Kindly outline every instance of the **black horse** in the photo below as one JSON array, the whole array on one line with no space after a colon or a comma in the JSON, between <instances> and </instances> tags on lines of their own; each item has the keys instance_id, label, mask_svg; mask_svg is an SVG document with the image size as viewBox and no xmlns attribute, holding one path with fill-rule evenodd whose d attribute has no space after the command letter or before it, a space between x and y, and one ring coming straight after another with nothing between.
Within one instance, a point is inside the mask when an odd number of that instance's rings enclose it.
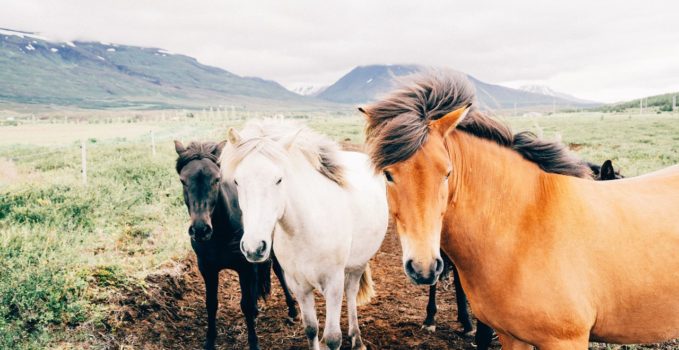
<instances>
[{"instance_id":1,"label":"black horse","mask_svg":"<svg viewBox=\"0 0 679 350\"><path fill-rule=\"evenodd\" d=\"M444 262L444 272L440 275L439 279L446 279L452 269L454 284L458 314L457 319L462 326L461 334L469 334L473 329L472 320L467 308L467 300L466 295L460 283L457 270L455 266L445 253L441 250L441 256ZM586 163L592 171L593 178L598 181L605 181L625 178L619 171L614 169L611 160L606 160L601 166L588 162ZM475 344L479 350L487 350L492 342L494 333L493 329L485 324L477 320L477 328L474 340ZM427 314L422 327L430 331L435 331L435 316L437 311L436 300L436 292L437 284L429 286L429 299L426 310Z\"/></svg>"},{"instance_id":2,"label":"black horse","mask_svg":"<svg viewBox=\"0 0 679 350\"><path fill-rule=\"evenodd\" d=\"M259 349L258 341L255 329L255 320L258 314L257 302L258 298L266 298L270 293L271 286L270 271L272 266L281 284L285 295L290 321L294 320L297 316L294 299L288 290L281 267L273 255L271 261L261 264L253 264L246 261L239 247L243 232L236 190L230 183L221 182L218 160L225 143L203 143L193 142L186 148L180 141L175 141L175 148L178 155L176 169L183 186L183 195L191 220L191 224L188 231L193 249L196 254L199 269L205 282L208 325L205 349L214 349L216 336L216 326L215 322L218 303L219 270L230 269L238 273L241 291L241 309L245 316L248 332L249 349Z\"/></svg>"},{"instance_id":3,"label":"black horse","mask_svg":"<svg viewBox=\"0 0 679 350\"><path fill-rule=\"evenodd\" d=\"M600 166L588 162L588 164L592 170L596 180L601 181L613 180L620 179L624 178L624 176L620 174L619 170L615 170L612 164L612 160L607 160Z\"/></svg>"}]
</instances>

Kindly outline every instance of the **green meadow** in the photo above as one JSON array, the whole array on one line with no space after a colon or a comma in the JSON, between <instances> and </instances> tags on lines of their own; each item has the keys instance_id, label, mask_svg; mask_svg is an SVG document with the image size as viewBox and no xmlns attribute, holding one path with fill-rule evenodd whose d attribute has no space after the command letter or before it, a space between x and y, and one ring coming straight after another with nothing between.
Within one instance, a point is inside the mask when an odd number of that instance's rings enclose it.
<instances>
[{"instance_id":1,"label":"green meadow","mask_svg":"<svg viewBox=\"0 0 679 350\"><path fill-rule=\"evenodd\" d=\"M115 293L123 293L132 286L144 286L143 277L169 261L184 258L190 250L186 229L187 218L174 168L175 155L172 140L215 140L223 138L227 127L242 125L243 119L183 117L170 120L147 118L128 120L93 117L75 124L52 120L35 122L20 119L0 129L0 349L26 349L54 347L66 340L72 342L93 337L105 322L109 300ZM589 112L524 117L497 116L509 123L515 131L531 130L546 138L559 138L586 159L599 164L608 158L629 177L679 163L679 112L641 115L631 112ZM317 114L292 116L339 141L361 142L363 138L363 121L360 115ZM87 186L83 182L81 171L81 142L86 144L87 164Z\"/></svg>"}]
</instances>

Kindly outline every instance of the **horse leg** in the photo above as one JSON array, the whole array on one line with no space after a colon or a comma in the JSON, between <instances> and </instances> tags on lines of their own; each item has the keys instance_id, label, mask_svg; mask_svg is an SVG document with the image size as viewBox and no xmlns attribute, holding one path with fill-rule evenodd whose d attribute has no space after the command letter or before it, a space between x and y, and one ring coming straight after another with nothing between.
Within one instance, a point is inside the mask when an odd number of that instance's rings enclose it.
<instances>
[{"instance_id":1,"label":"horse leg","mask_svg":"<svg viewBox=\"0 0 679 350\"><path fill-rule=\"evenodd\" d=\"M457 268L453 265L452 267L454 275L454 284L456 295L457 310L458 316L458 321L462 324L463 328L462 333L466 334L472 331L472 324L470 316L468 312L467 305L467 300L466 295L463 289L460 281L459 274Z\"/></svg>"},{"instance_id":2,"label":"horse leg","mask_svg":"<svg viewBox=\"0 0 679 350\"><path fill-rule=\"evenodd\" d=\"M200 270L205 283L206 307L208 319L208 326L204 348L211 350L215 348L216 334L217 336L216 327L216 314L218 306L218 298L217 300L218 291L219 271L215 269L209 269L205 268Z\"/></svg>"},{"instance_id":3,"label":"horse leg","mask_svg":"<svg viewBox=\"0 0 679 350\"><path fill-rule=\"evenodd\" d=\"M505 335L500 333L498 335L502 346L502 350L532 350L533 346L529 344L515 338L509 335Z\"/></svg>"},{"instance_id":4,"label":"horse leg","mask_svg":"<svg viewBox=\"0 0 679 350\"><path fill-rule=\"evenodd\" d=\"M342 337L340 323L343 296L344 278L344 270L339 275L329 279L327 284L324 286L323 291L326 303L326 317L322 341L330 350L339 350L342 341Z\"/></svg>"},{"instance_id":5,"label":"horse leg","mask_svg":"<svg viewBox=\"0 0 679 350\"><path fill-rule=\"evenodd\" d=\"M318 335L319 326L315 309L315 303L313 291L313 287L300 285L297 281L286 276L286 280L300 307L302 315L302 322L304 326L304 331L309 344L309 348L312 350L320 350Z\"/></svg>"},{"instance_id":6,"label":"horse leg","mask_svg":"<svg viewBox=\"0 0 679 350\"><path fill-rule=\"evenodd\" d=\"M428 303L426 309L426 317L423 324L422 328L430 332L434 332L436 328L435 316L437 312L436 299L437 282L429 287L429 298Z\"/></svg>"},{"instance_id":7,"label":"horse leg","mask_svg":"<svg viewBox=\"0 0 679 350\"><path fill-rule=\"evenodd\" d=\"M283 290L285 297L286 304L288 308L288 323L293 324L298 317L298 313L296 308L294 299L288 287L282 268L279 263L275 256L272 257L273 265L273 270L279 281Z\"/></svg>"},{"instance_id":8,"label":"horse leg","mask_svg":"<svg viewBox=\"0 0 679 350\"><path fill-rule=\"evenodd\" d=\"M588 349L589 343L589 333L578 338L573 339L559 340L538 344L540 350L564 350L577 349L584 350Z\"/></svg>"},{"instance_id":9,"label":"horse leg","mask_svg":"<svg viewBox=\"0 0 679 350\"><path fill-rule=\"evenodd\" d=\"M259 350L258 340L255 327L256 322L256 318L258 314L257 301L257 283L255 266L250 265L243 271L238 271L241 291L241 310L245 316L248 333L248 341L250 350Z\"/></svg>"},{"instance_id":10,"label":"horse leg","mask_svg":"<svg viewBox=\"0 0 679 350\"><path fill-rule=\"evenodd\" d=\"M348 334L350 335L352 350L365 350L366 348L362 341L358 320L357 309L357 296L360 285L360 280L364 270L360 270L356 271L350 272L345 276L345 291L347 303L349 330Z\"/></svg>"},{"instance_id":11,"label":"horse leg","mask_svg":"<svg viewBox=\"0 0 679 350\"><path fill-rule=\"evenodd\" d=\"M478 350L486 350L489 348L492 341L494 332L492 328L487 325L479 320L477 320L477 328L475 336L475 341Z\"/></svg>"}]
</instances>

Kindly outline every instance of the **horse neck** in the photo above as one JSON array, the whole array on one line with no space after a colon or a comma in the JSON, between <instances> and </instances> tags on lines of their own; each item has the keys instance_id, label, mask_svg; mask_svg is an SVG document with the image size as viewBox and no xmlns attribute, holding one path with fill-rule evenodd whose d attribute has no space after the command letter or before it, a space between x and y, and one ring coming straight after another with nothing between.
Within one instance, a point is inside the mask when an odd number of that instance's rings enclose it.
<instances>
[{"instance_id":1,"label":"horse neck","mask_svg":"<svg viewBox=\"0 0 679 350\"><path fill-rule=\"evenodd\" d=\"M242 232L242 226L240 216L240 210L234 197L236 195L235 192L231 190L227 184L222 184L220 187L218 199L212 217L212 221L214 232L215 234L224 239L241 239L234 233Z\"/></svg>"},{"instance_id":2,"label":"horse neck","mask_svg":"<svg viewBox=\"0 0 679 350\"><path fill-rule=\"evenodd\" d=\"M515 151L461 131L455 131L447 139L454 170L449 196L450 202L444 219L442 239L442 246L452 256L455 263L460 269L469 272L490 267L483 263L505 258L511 259L524 238L522 234L530 231L529 226L534 225L536 219L547 204L545 193L549 193L559 180L552 175L544 172L535 164L524 159Z\"/></svg>"}]
</instances>

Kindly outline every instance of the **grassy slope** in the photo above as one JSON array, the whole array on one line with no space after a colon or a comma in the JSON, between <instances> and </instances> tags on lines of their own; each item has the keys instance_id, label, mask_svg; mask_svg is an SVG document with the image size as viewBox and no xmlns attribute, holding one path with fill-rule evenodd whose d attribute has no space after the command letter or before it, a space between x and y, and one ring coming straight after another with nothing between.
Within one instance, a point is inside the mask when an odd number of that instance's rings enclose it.
<instances>
[{"instance_id":1,"label":"grassy slope","mask_svg":"<svg viewBox=\"0 0 679 350\"><path fill-rule=\"evenodd\" d=\"M230 104L247 104L253 101L270 101L317 105L323 102L296 95L274 82L257 78L241 77L221 69L200 64L196 59L182 55L165 53L157 49L120 45L111 45L92 42L76 42L74 46L37 39L1 35L0 43L0 82L0 106L6 103L75 106L87 108L149 107L157 109L175 106L197 108L207 105Z\"/></svg>"},{"instance_id":2,"label":"grassy slope","mask_svg":"<svg viewBox=\"0 0 679 350\"><path fill-rule=\"evenodd\" d=\"M148 134L141 135L135 130L128 135L121 131L109 136L102 135L88 144L89 186L81 186L78 143L60 137L54 138L61 143L59 147L0 145L0 348L40 348L66 338L96 336L91 330L104 324L108 296L133 284L143 284L141 277L164 262L184 256L189 250L185 229L187 220L180 194L180 187L173 169L174 153L170 140L178 136L187 140L194 138L218 138L226 127L241 122L210 122L194 120L157 125L158 151L155 157L151 155ZM588 114L508 119L515 129L533 129L551 138L557 131L566 142L575 144L583 155L597 163L612 157L628 176L679 163L679 116L651 115L642 118L637 116ZM357 143L362 139L362 119L356 116L348 118L318 117L309 122L311 126L340 140L347 138ZM0 127L0 135L19 134L27 138L50 138L48 128L43 136L21 127Z\"/></svg>"}]
</instances>

